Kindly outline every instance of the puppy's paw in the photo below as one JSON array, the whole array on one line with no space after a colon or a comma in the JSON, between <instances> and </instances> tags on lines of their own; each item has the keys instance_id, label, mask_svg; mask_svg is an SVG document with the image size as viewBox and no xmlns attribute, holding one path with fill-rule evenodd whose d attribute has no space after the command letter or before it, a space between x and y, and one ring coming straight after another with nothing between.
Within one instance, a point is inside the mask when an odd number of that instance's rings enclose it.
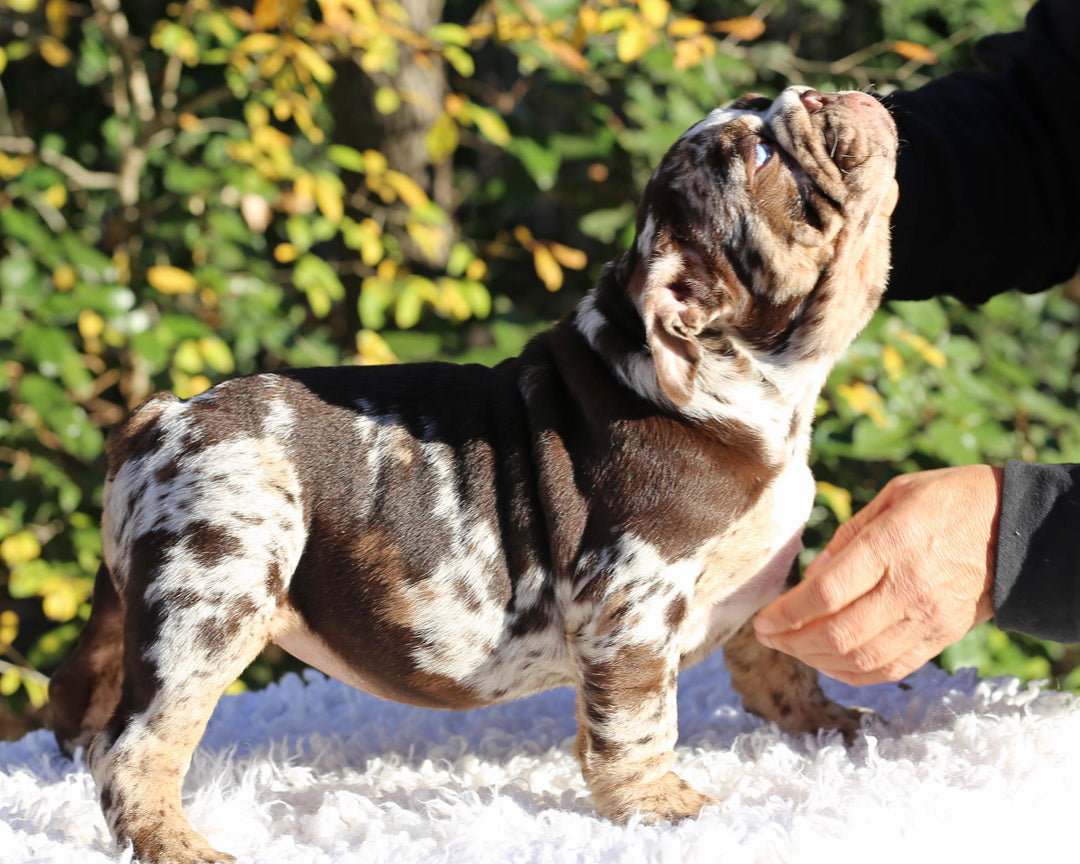
<instances>
[{"instance_id":1,"label":"puppy's paw","mask_svg":"<svg viewBox=\"0 0 1080 864\"><path fill-rule=\"evenodd\" d=\"M648 782L613 785L604 791L596 791L597 807L602 815L615 821L624 823L637 814L645 824L655 824L663 822L675 822L697 817L704 807L719 804L717 800L696 790L676 774L670 771L657 779Z\"/></svg>"},{"instance_id":2,"label":"puppy's paw","mask_svg":"<svg viewBox=\"0 0 1080 864\"><path fill-rule=\"evenodd\" d=\"M232 855L215 850L199 835L192 830L177 827L174 831L166 828L156 835L133 840L135 859L143 864L212 864L234 864L236 858Z\"/></svg>"},{"instance_id":3,"label":"puppy's paw","mask_svg":"<svg viewBox=\"0 0 1080 864\"><path fill-rule=\"evenodd\" d=\"M800 717L798 723L792 724L792 728L784 728L786 724L781 724L784 731L794 734L835 730L840 732L846 744L851 745L862 728L871 720L878 716L872 710L860 707L846 707L827 699L820 703L808 706Z\"/></svg>"}]
</instances>

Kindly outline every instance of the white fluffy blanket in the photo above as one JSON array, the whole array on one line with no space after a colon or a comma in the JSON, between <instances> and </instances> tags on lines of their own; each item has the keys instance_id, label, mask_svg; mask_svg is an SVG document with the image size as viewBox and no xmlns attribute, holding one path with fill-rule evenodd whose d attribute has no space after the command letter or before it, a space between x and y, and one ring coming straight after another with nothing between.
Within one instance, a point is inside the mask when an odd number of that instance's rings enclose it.
<instances>
[{"instance_id":1,"label":"white fluffy blanket","mask_svg":"<svg viewBox=\"0 0 1080 864\"><path fill-rule=\"evenodd\" d=\"M854 690L832 682L826 688L839 701L871 707L887 722L873 721L850 749L835 736L791 738L741 711L718 654L681 678L678 770L686 779L724 802L695 820L674 826L614 825L597 818L570 750L575 732L572 692L556 691L498 707L465 713L428 711L382 702L313 673L258 692L223 698L194 760L184 791L190 820L214 845L248 862L296 864L335 862L723 862L811 862L845 860L882 862L1069 861L1080 791L1080 706L1073 697L1020 685L1014 680L980 681L969 673L953 677L928 666L904 683ZM17 742L0 744L0 862L130 862L131 851L112 851L85 763L61 758L49 732L36 732Z\"/></svg>"}]
</instances>

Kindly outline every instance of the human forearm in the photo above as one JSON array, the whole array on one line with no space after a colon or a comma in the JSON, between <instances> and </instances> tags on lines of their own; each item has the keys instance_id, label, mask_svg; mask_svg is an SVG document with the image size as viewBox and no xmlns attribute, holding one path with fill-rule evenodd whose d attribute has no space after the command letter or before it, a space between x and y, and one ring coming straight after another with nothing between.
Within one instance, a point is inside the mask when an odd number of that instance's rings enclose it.
<instances>
[{"instance_id":1,"label":"human forearm","mask_svg":"<svg viewBox=\"0 0 1080 864\"><path fill-rule=\"evenodd\" d=\"M980 53L995 69L987 72L963 72L945 76L915 91L895 94L884 99L898 124L902 143L898 164L900 199L893 216L893 269L887 300L921 299L946 294L977 303L1008 289L1041 290L1070 278L1080 263L1080 163L1075 117L1080 106L1080 6L1073 0L1042 0L1030 11L1025 32L994 37L980 45Z\"/></svg>"}]
</instances>

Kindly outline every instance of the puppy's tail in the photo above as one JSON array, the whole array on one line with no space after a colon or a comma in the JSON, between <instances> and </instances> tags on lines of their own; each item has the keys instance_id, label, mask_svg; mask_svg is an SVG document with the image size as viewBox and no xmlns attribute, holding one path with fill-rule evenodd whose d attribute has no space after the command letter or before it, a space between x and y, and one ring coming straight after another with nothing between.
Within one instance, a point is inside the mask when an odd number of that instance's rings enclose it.
<instances>
[{"instance_id":1,"label":"puppy's tail","mask_svg":"<svg viewBox=\"0 0 1080 864\"><path fill-rule=\"evenodd\" d=\"M72 653L50 679L49 691L52 726L58 746L65 755L71 757L77 747L87 747L95 734L103 728L118 704L123 675L123 604L106 564L101 564L96 577L90 617L81 634Z\"/></svg>"}]
</instances>

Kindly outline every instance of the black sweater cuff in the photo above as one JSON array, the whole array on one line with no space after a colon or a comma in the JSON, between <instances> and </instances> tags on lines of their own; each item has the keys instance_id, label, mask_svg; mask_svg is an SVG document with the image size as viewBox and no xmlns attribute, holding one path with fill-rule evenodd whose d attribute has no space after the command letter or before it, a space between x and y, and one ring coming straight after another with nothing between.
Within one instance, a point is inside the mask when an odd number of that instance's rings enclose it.
<instances>
[{"instance_id":1,"label":"black sweater cuff","mask_svg":"<svg viewBox=\"0 0 1080 864\"><path fill-rule=\"evenodd\" d=\"M1059 642L1080 642L1080 465L1044 465L1009 460L1004 471L993 597L996 623L1000 628Z\"/></svg>"}]
</instances>

